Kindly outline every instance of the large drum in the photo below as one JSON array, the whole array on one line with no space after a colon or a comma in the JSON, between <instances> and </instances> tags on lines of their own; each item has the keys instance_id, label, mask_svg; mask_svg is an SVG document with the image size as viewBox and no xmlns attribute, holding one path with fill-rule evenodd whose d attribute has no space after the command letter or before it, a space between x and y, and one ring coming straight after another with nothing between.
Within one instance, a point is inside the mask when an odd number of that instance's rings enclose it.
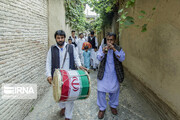
<instances>
[{"instance_id":1,"label":"large drum","mask_svg":"<svg viewBox=\"0 0 180 120\"><path fill-rule=\"evenodd\" d=\"M82 70L68 70L70 71L64 70L56 69L53 76L53 93L54 99L56 102L63 101L68 101L80 99L85 99L89 97L90 91L90 78L87 72Z\"/></svg>"}]
</instances>

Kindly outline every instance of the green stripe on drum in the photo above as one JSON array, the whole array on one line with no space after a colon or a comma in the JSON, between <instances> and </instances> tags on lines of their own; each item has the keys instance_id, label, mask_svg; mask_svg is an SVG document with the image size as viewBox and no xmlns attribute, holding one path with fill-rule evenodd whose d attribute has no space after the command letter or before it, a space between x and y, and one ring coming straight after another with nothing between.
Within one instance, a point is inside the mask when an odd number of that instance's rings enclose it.
<instances>
[{"instance_id":1,"label":"green stripe on drum","mask_svg":"<svg viewBox=\"0 0 180 120\"><path fill-rule=\"evenodd\" d=\"M78 99L84 99L88 97L89 87L89 82L88 77L84 71L82 70L78 70L78 72L80 76L82 88L81 93ZM81 77L81 75L82 75L82 76ZM81 98L81 96L82 96L82 97Z\"/></svg>"}]
</instances>

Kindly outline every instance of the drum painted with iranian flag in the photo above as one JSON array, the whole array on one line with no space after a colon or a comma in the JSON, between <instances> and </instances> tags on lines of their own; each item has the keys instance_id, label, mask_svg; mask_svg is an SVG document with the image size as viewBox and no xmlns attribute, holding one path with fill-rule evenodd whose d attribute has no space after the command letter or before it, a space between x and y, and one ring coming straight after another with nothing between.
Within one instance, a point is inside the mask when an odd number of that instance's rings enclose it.
<instances>
[{"instance_id":1,"label":"drum painted with iranian flag","mask_svg":"<svg viewBox=\"0 0 180 120\"><path fill-rule=\"evenodd\" d=\"M53 76L53 93L54 99L56 102L65 101L69 101L81 99L85 99L89 97L90 91L90 78L87 72L83 70L64 70L56 69Z\"/></svg>"}]
</instances>

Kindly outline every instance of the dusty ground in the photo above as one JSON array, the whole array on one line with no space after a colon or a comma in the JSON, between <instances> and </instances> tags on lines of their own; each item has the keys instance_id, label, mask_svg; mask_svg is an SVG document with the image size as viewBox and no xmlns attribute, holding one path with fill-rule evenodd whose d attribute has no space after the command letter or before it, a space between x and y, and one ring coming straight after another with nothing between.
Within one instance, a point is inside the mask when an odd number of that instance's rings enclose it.
<instances>
[{"instance_id":1,"label":"dusty ground","mask_svg":"<svg viewBox=\"0 0 180 120\"><path fill-rule=\"evenodd\" d=\"M135 91L132 86L130 80L128 80L128 77L126 77L123 84L121 86L121 91L119 99L118 115L116 116L112 115L108 105L105 115L104 120L159 120L158 114L152 110L151 106L144 100L144 98ZM73 115L73 120L98 120L97 114L98 112L98 107L96 103L97 97L97 80L96 78L97 72L92 72L90 73L91 81L91 93L89 98L85 100L79 100L75 101L75 103ZM33 110L28 115L24 120L65 120L59 116L59 113L60 109L58 103L55 103L52 93L52 86L49 90L39 102L35 105ZM108 101L108 96L107 99Z\"/></svg>"}]
</instances>

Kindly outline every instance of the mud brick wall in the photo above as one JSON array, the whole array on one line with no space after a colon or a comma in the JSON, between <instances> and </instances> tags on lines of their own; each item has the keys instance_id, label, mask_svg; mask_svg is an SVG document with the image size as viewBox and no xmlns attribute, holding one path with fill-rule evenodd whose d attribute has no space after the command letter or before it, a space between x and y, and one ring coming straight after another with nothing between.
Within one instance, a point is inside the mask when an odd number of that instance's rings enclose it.
<instances>
[{"instance_id":1,"label":"mud brick wall","mask_svg":"<svg viewBox=\"0 0 180 120\"><path fill-rule=\"evenodd\" d=\"M152 98L149 94L145 94L151 99L152 103L158 104L156 108L161 108L161 110L166 111L164 116L169 116L171 120L175 120L171 116L171 110L177 114L175 116L180 119L180 97L179 93L180 89L180 51L179 43L180 37L180 10L179 8L180 4L180 0L153 0L149 1L145 0L136 0L134 7L128 11L128 15L133 17L137 20L135 21L136 25L140 25L147 24L147 19L151 19L147 27L147 31L143 33L141 32L141 28L131 27L129 29L125 29L121 32L120 43L126 54L126 59L123 63L124 67L126 67L131 74L135 76L138 80L156 95L161 101L156 100ZM145 19L137 19L139 14L135 14L142 10L146 11ZM156 9L151 17L146 17L151 15L154 7L156 7ZM166 110L166 106L167 105L172 109ZM161 105L162 101L166 104L166 105L165 106Z\"/></svg>"}]
</instances>

